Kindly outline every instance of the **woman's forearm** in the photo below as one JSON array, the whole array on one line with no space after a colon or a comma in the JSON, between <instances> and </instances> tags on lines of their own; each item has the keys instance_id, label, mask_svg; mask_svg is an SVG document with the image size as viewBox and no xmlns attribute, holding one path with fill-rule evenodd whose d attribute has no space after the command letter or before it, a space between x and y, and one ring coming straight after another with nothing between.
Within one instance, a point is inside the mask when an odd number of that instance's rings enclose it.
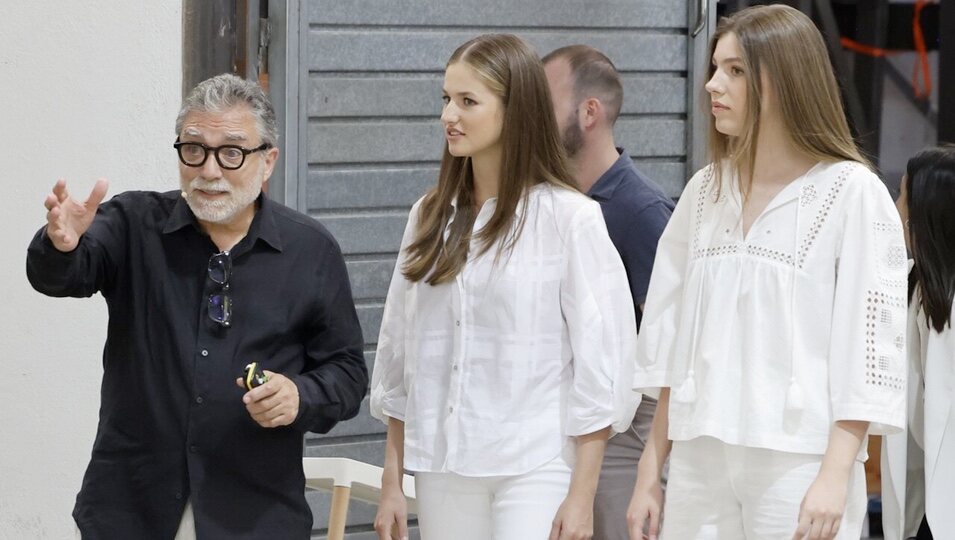
<instances>
[{"instance_id":1,"label":"woman's forearm","mask_svg":"<svg viewBox=\"0 0 955 540\"><path fill-rule=\"evenodd\" d=\"M384 466L382 477L382 488L391 487L396 487L402 491L403 465L404 429L404 422L393 418L389 418L385 450Z\"/></svg>"},{"instance_id":2,"label":"woman's forearm","mask_svg":"<svg viewBox=\"0 0 955 540\"><path fill-rule=\"evenodd\" d=\"M831 429L827 449L822 461L820 475L833 473L848 476L852 466L864 441L870 422L860 421L837 421Z\"/></svg>"},{"instance_id":3,"label":"woman's forearm","mask_svg":"<svg viewBox=\"0 0 955 540\"><path fill-rule=\"evenodd\" d=\"M664 465L671 451L672 443L668 438L668 420L669 388L662 388L652 423L649 437L638 465L638 481L645 479L659 482L663 472Z\"/></svg>"},{"instance_id":4,"label":"woman's forearm","mask_svg":"<svg viewBox=\"0 0 955 540\"><path fill-rule=\"evenodd\" d=\"M611 428L609 426L596 432L576 437L577 453L569 491L569 494L593 498L595 495L604 453Z\"/></svg>"}]
</instances>

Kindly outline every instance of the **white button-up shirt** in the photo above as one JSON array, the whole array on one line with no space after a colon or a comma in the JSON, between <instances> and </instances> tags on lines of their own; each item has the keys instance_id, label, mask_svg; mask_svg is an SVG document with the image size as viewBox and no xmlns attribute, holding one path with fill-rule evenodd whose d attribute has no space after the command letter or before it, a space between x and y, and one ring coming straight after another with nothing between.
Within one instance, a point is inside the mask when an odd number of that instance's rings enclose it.
<instances>
[{"instance_id":1,"label":"white button-up shirt","mask_svg":"<svg viewBox=\"0 0 955 540\"><path fill-rule=\"evenodd\" d=\"M436 286L407 280L400 272L416 230L420 201L413 206L385 305L372 380L371 414L380 419L395 418L405 422L404 464L407 470L482 476L522 474L557 457L571 437L595 432L610 425L618 432L628 428L641 396L631 389L636 331L634 309L624 268L607 232L599 205L579 193L541 183L530 189L518 211L527 213L523 229L512 250L495 261L498 245L477 257L478 240L471 241L469 260L454 280ZM495 198L483 204L472 230L479 231L494 213Z\"/></svg>"},{"instance_id":2,"label":"white button-up shirt","mask_svg":"<svg viewBox=\"0 0 955 540\"><path fill-rule=\"evenodd\" d=\"M783 189L767 206L744 237L741 226L742 204L734 176L727 172L719 195L710 166L697 173L690 181L659 243L637 350L636 388L670 387L669 434L673 441L710 435L730 444L802 453L824 454L833 422L841 420L870 421L870 433L885 434L905 426L905 387L906 255L900 219L885 186L867 168L853 162L821 163Z\"/></svg>"}]
</instances>

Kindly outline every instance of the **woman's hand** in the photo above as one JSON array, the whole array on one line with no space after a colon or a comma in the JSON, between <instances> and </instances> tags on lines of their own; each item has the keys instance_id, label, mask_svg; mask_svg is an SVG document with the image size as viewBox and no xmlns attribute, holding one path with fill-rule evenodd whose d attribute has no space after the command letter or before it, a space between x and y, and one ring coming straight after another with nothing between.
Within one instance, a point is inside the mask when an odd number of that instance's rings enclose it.
<instances>
[{"instance_id":1,"label":"woman's hand","mask_svg":"<svg viewBox=\"0 0 955 540\"><path fill-rule=\"evenodd\" d=\"M590 540L593 535L593 498L571 492L560 506L552 524L549 540Z\"/></svg>"},{"instance_id":2,"label":"woman's hand","mask_svg":"<svg viewBox=\"0 0 955 540\"><path fill-rule=\"evenodd\" d=\"M822 469L817 477L810 486L801 504L797 529L792 540L829 540L835 538L840 526L846 504L848 485L848 474Z\"/></svg>"},{"instance_id":3,"label":"woman's hand","mask_svg":"<svg viewBox=\"0 0 955 540\"><path fill-rule=\"evenodd\" d=\"M383 485L377 513L374 522L374 526L379 540L405 540L409 539L407 521L407 502L403 492L398 486Z\"/></svg>"},{"instance_id":4,"label":"woman's hand","mask_svg":"<svg viewBox=\"0 0 955 540\"><path fill-rule=\"evenodd\" d=\"M664 496L661 484L658 479L642 482L639 475L627 512L627 519L631 540L641 540L645 538L656 540L660 530ZM643 534L646 525L648 535Z\"/></svg>"},{"instance_id":5,"label":"woman's hand","mask_svg":"<svg viewBox=\"0 0 955 540\"><path fill-rule=\"evenodd\" d=\"M816 478L810 486L800 506L798 525L791 540L810 540L831 539L835 537L839 529L846 505L849 480L858 453L865 439L869 423L862 421L836 421L831 428L828 446Z\"/></svg>"}]
</instances>

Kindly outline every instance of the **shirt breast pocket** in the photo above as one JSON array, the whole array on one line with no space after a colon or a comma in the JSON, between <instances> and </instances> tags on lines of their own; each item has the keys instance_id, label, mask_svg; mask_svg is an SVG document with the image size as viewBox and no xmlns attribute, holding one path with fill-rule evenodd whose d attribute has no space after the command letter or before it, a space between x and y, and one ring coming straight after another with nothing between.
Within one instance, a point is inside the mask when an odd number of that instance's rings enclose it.
<instances>
[{"instance_id":1,"label":"shirt breast pocket","mask_svg":"<svg viewBox=\"0 0 955 540\"><path fill-rule=\"evenodd\" d=\"M506 332L510 331L521 335L560 332L560 291L564 262L560 256L513 259L490 272L483 280L475 276L467 286L479 301L475 310L475 321L480 325L486 325Z\"/></svg>"}]
</instances>

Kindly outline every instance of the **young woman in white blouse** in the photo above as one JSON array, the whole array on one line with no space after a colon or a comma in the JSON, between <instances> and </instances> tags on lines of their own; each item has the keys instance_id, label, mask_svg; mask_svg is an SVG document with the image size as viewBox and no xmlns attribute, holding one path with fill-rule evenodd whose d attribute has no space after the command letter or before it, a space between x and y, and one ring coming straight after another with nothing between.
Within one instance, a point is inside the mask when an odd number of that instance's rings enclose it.
<instances>
[{"instance_id":1,"label":"young woman in white blouse","mask_svg":"<svg viewBox=\"0 0 955 540\"><path fill-rule=\"evenodd\" d=\"M914 263L910 275L908 348L909 370L909 422L907 433L884 438L882 479L883 523L886 540L898 540L913 537L920 539L945 538L955 530L955 387L955 332L952 327L955 290L955 147L942 147L925 150L909 160L897 202L898 210L906 226L906 240Z\"/></svg>"},{"instance_id":2,"label":"young woman in white blouse","mask_svg":"<svg viewBox=\"0 0 955 540\"><path fill-rule=\"evenodd\" d=\"M635 387L662 389L650 438L638 467L638 477L628 514L633 539L640 539L645 525L651 539L661 530L666 540L712 539L757 540L819 538L859 538L866 506L863 463L866 434L899 430L904 422L905 376L905 250L899 218L884 184L870 171L851 138L823 39L807 16L785 5L747 8L721 21L711 41L709 75L705 89L711 109L710 147L712 163L691 178L659 243L638 347ZM665 506L659 479L668 454L670 459Z\"/></svg>"},{"instance_id":3,"label":"young woman in white blouse","mask_svg":"<svg viewBox=\"0 0 955 540\"><path fill-rule=\"evenodd\" d=\"M382 494L375 525L380 539L407 538L407 510L399 482L403 470L415 471L419 531L424 539L486 540L579 539L591 537L593 496L608 432L627 429L640 398L631 388L636 325L625 270L609 237L598 205L574 189L565 165L544 71L538 57L522 40L510 35L484 35L461 45L449 59L443 83L444 105L441 117L446 143L437 185L413 206L386 301L372 380L371 413L388 424Z\"/></svg>"}]
</instances>

